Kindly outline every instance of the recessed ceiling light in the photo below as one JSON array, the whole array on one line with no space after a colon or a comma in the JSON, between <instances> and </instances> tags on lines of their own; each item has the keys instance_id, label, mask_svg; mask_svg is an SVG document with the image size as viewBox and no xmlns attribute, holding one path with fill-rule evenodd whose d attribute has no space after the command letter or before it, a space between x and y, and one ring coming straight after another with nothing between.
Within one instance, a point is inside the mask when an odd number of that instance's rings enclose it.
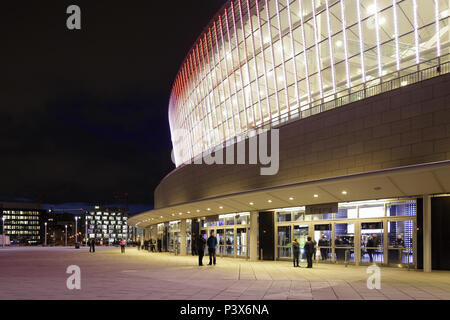
<instances>
[{"instance_id":1,"label":"recessed ceiling light","mask_svg":"<svg viewBox=\"0 0 450 320\"><path fill-rule=\"evenodd\" d=\"M272 200L268 200L268 203L272 203Z\"/></svg>"},{"instance_id":2,"label":"recessed ceiling light","mask_svg":"<svg viewBox=\"0 0 450 320\"><path fill-rule=\"evenodd\" d=\"M210 211L212 209L208 208L207 207L207 211Z\"/></svg>"},{"instance_id":3,"label":"recessed ceiling light","mask_svg":"<svg viewBox=\"0 0 450 320\"><path fill-rule=\"evenodd\" d=\"M255 204L252 202L248 203L252 206Z\"/></svg>"},{"instance_id":4,"label":"recessed ceiling light","mask_svg":"<svg viewBox=\"0 0 450 320\"><path fill-rule=\"evenodd\" d=\"M160 216L161 220L163 217L164 216Z\"/></svg>"},{"instance_id":5,"label":"recessed ceiling light","mask_svg":"<svg viewBox=\"0 0 450 320\"><path fill-rule=\"evenodd\" d=\"M314 198L318 198L320 196L318 194L314 194Z\"/></svg>"},{"instance_id":6,"label":"recessed ceiling light","mask_svg":"<svg viewBox=\"0 0 450 320\"><path fill-rule=\"evenodd\" d=\"M196 212L200 212L201 211L197 209Z\"/></svg>"},{"instance_id":7,"label":"recessed ceiling light","mask_svg":"<svg viewBox=\"0 0 450 320\"><path fill-rule=\"evenodd\" d=\"M218 207L221 209L223 209L223 206Z\"/></svg>"},{"instance_id":8,"label":"recessed ceiling light","mask_svg":"<svg viewBox=\"0 0 450 320\"><path fill-rule=\"evenodd\" d=\"M188 214L190 214L190 211L187 211Z\"/></svg>"},{"instance_id":9,"label":"recessed ceiling light","mask_svg":"<svg viewBox=\"0 0 450 320\"><path fill-rule=\"evenodd\" d=\"M182 212L180 212L179 215L182 215Z\"/></svg>"},{"instance_id":10,"label":"recessed ceiling light","mask_svg":"<svg viewBox=\"0 0 450 320\"><path fill-rule=\"evenodd\" d=\"M347 191L343 190L345 191L342 191L343 196L344 195L347 195Z\"/></svg>"},{"instance_id":11,"label":"recessed ceiling light","mask_svg":"<svg viewBox=\"0 0 450 320\"><path fill-rule=\"evenodd\" d=\"M291 201L295 199L292 197L290 197L289 200L291 200Z\"/></svg>"},{"instance_id":12,"label":"recessed ceiling light","mask_svg":"<svg viewBox=\"0 0 450 320\"><path fill-rule=\"evenodd\" d=\"M172 213L172 216L175 216L175 213Z\"/></svg>"}]
</instances>

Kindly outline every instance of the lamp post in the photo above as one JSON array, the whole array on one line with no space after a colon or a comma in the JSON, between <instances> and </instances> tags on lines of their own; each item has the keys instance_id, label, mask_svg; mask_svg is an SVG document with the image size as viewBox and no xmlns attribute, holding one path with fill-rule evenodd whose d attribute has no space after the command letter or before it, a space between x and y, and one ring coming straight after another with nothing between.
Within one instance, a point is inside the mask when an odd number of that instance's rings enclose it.
<instances>
[{"instance_id":1,"label":"lamp post","mask_svg":"<svg viewBox=\"0 0 450 320\"><path fill-rule=\"evenodd\" d=\"M5 217L2 217L2 246L4 249L5 245L6 238L5 235L5 227L4 229L5 221Z\"/></svg>"},{"instance_id":2,"label":"lamp post","mask_svg":"<svg viewBox=\"0 0 450 320\"><path fill-rule=\"evenodd\" d=\"M85 244L87 247L87 237L88 239L87 230L87 220L85 220Z\"/></svg>"},{"instance_id":3,"label":"lamp post","mask_svg":"<svg viewBox=\"0 0 450 320\"><path fill-rule=\"evenodd\" d=\"M44 242L44 246L47 246L47 222L45 222L44 225L45 226L44 231L44 240L45 238Z\"/></svg>"},{"instance_id":4,"label":"lamp post","mask_svg":"<svg viewBox=\"0 0 450 320\"><path fill-rule=\"evenodd\" d=\"M75 245L77 242L77 238L78 234L77 231L78 233L77 228L77 223L78 217L75 217Z\"/></svg>"},{"instance_id":5,"label":"lamp post","mask_svg":"<svg viewBox=\"0 0 450 320\"><path fill-rule=\"evenodd\" d=\"M67 246L67 225L65 225L65 246Z\"/></svg>"}]
</instances>

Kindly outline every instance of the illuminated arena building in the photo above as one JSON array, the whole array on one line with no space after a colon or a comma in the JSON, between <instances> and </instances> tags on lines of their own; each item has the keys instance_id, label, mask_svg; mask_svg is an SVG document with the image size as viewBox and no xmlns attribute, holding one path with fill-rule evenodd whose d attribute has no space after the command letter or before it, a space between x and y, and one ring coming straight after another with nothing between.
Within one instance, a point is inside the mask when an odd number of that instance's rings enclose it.
<instances>
[{"instance_id":1,"label":"illuminated arena building","mask_svg":"<svg viewBox=\"0 0 450 320\"><path fill-rule=\"evenodd\" d=\"M450 55L449 0L236 0L227 2L200 35L181 66L175 79L169 105L169 117L176 169L163 179L155 191L155 209L130 218L129 224L145 230L145 238L159 239L163 250L188 254L199 234L215 230L219 241L218 255L273 260L292 259L291 242L295 237L302 244L309 235L318 243L316 258L324 263L374 263L425 269L450 269L449 244L441 240L450 226ZM255 129L279 130L279 169L276 175L261 175L259 166L251 164L218 165L194 164L199 159L226 146L234 148L241 141L247 147Z\"/></svg>"}]
</instances>

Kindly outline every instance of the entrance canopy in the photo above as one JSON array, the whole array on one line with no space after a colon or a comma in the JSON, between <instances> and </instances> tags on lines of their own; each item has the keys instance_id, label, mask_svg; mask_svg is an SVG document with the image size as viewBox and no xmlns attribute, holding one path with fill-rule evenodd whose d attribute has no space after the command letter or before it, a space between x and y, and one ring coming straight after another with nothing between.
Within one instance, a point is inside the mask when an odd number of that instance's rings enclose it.
<instances>
[{"instance_id":1,"label":"entrance canopy","mask_svg":"<svg viewBox=\"0 0 450 320\"><path fill-rule=\"evenodd\" d=\"M396 198L436 194L450 193L450 161L439 162L375 171L368 173L349 175L303 182L267 188L263 188L232 194L218 196L148 211L128 219L128 225L143 228L156 224L174 220L195 218L213 215L255 211L261 211L279 208L331 203L379 199Z\"/></svg>"}]
</instances>

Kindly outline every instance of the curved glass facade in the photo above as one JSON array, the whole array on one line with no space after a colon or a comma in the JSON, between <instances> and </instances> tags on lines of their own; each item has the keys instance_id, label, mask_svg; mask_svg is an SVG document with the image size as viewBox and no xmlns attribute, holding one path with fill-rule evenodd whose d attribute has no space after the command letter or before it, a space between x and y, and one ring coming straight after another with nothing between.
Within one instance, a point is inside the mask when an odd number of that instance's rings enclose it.
<instances>
[{"instance_id":1,"label":"curved glass facade","mask_svg":"<svg viewBox=\"0 0 450 320\"><path fill-rule=\"evenodd\" d=\"M181 165L225 142L234 140L257 128L269 128L291 119L300 118L424 79L423 72L433 69L429 76L442 72L440 65L448 68L450 35L449 28L449 0L236 0L227 3L206 28L185 59L174 82L169 108L169 118L176 165Z\"/></svg>"}]
</instances>

